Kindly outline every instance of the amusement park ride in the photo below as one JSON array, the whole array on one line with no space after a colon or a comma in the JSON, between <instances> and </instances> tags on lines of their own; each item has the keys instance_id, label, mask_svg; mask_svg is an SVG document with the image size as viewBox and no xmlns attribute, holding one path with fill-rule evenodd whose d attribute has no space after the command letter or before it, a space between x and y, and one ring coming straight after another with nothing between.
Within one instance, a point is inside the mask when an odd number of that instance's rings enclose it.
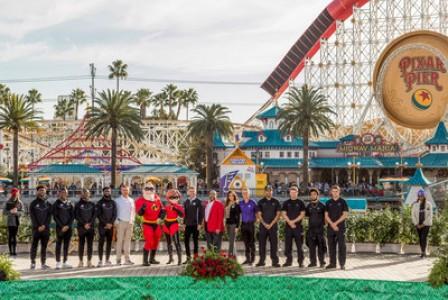
<instances>
[{"instance_id":1,"label":"amusement park ride","mask_svg":"<svg viewBox=\"0 0 448 300\"><path fill-rule=\"evenodd\" d=\"M431 136L435 129L415 130L392 124L382 111L375 98L372 77L375 65L383 49L394 39L404 34L422 29L447 34L448 20L448 0L377 0L373 1L361 0L334 0L326 7L292 47L263 84L262 87L272 96L248 122L255 121L255 116L275 101L281 99L288 87L305 83L311 86L320 88L336 112L337 129L327 134L329 139L339 138L348 134L377 133L382 134L386 139L404 145L404 151L416 153L424 150L423 142Z\"/></svg>"},{"instance_id":2,"label":"amusement park ride","mask_svg":"<svg viewBox=\"0 0 448 300\"><path fill-rule=\"evenodd\" d=\"M281 101L289 87L305 83L311 86L320 88L337 114L335 119L336 129L319 138L330 139L340 138L348 134L360 134L367 133L380 134L389 141L403 145L403 154L423 152L424 148L423 142L431 136L434 129L413 129L393 124L385 115L376 99L372 79L375 65L381 53L392 40L407 33L420 30L428 30L447 35L448 21L448 0L333 0L319 15L291 48L263 84L262 88L272 96L242 127L259 125L255 116L277 101ZM85 138L82 121L68 121L54 120L43 122L38 132L24 134L20 137L21 149L19 162L33 168L51 163L74 163L82 160L90 164L106 168L109 164L109 155L110 147L107 141L100 139L91 141ZM187 121L166 121L144 120L145 139L143 143L133 144L121 143L118 160L121 166L152 162L177 161L182 145L186 143L185 129L189 125ZM6 149L10 149L10 136L4 131L3 140ZM3 154L3 161L8 157Z\"/></svg>"}]
</instances>

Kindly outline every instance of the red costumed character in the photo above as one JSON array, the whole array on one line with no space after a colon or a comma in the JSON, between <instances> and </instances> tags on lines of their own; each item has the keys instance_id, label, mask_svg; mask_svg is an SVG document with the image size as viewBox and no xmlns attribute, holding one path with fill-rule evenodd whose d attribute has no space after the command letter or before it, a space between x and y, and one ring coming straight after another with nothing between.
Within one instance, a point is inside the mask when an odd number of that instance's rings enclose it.
<instances>
[{"instance_id":1,"label":"red costumed character","mask_svg":"<svg viewBox=\"0 0 448 300\"><path fill-rule=\"evenodd\" d=\"M181 195L179 191L174 189L172 189L167 192L166 197L168 203L165 207L166 213L163 228L167 242L168 253L169 255L169 260L166 264L171 264L173 261L173 252L172 241L174 241L175 246L178 258L178 265L180 265L182 260L180 239L179 236L179 229L178 218L184 218L184 208L179 203L180 197Z\"/></svg>"},{"instance_id":2,"label":"red costumed character","mask_svg":"<svg viewBox=\"0 0 448 300\"><path fill-rule=\"evenodd\" d=\"M147 182L144 187L142 192L142 196L135 201L135 207L137 214L143 217L142 223L143 229L143 234L145 241L143 253L143 265L148 266L151 264L159 264L159 262L155 260L156 251L158 247L160 239L162 235L162 230L160 224L161 223L165 213L163 205L159 197L155 192L155 189L152 183ZM148 260L148 255L150 256Z\"/></svg>"}]
</instances>

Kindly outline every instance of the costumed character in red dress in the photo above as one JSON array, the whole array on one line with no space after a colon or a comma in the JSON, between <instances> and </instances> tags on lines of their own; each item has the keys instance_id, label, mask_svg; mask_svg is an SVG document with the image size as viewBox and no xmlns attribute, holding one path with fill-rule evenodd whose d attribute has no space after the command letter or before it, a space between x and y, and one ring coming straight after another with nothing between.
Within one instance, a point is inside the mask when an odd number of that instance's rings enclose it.
<instances>
[{"instance_id":1,"label":"costumed character in red dress","mask_svg":"<svg viewBox=\"0 0 448 300\"><path fill-rule=\"evenodd\" d=\"M167 203L165 207L166 214L165 216L163 228L167 242L168 253L169 255L169 260L166 264L171 264L173 261L173 251L172 242L174 241L175 246L178 258L178 265L181 265L182 261L181 245L180 243L178 218L184 218L184 210L183 206L179 204L179 202L181 195L179 191L175 189L170 189L166 195Z\"/></svg>"}]
</instances>

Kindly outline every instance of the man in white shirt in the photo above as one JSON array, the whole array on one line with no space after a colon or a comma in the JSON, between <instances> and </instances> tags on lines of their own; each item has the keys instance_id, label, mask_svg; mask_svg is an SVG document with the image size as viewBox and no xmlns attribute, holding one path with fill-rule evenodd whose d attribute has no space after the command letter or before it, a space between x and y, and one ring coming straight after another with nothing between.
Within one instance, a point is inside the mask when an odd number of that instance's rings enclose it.
<instances>
[{"instance_id":1,"label":"man in white shirt","mask_svg":"<svg viewBox=\"0 0 448 300\"><path fill-rule=\"evenodd\" d=\"M131 241L133 233L133 228L135 216L135 209L134 200L129 195L130 191L127 185L123 184L120 189L121 193L121 196L115 200L117 205L117 217L116 221L117 231L116 254L117 261L117 265L121 265L121 260L122 250L124 251L125 259L124 265L131 265L135 264L130 260L130 255Z\"/></svg>"}]
</instances>

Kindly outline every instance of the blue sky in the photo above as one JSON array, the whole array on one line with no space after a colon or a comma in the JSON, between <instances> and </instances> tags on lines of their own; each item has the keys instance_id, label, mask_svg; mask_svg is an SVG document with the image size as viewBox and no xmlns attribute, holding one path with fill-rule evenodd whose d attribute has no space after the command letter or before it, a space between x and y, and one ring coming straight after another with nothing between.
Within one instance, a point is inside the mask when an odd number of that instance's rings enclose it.
<instances>
[{"instance_id":1,"label":"blue sky","mask_svg":"<svg viewBox=\"0 0 448 300\"><path fill-rule=\"evenodd\" d=\"M107 75L107 65L117 58L128 64L129 77L201 80L263 82L283 56L329 1L315 0L311 2L286 0L268 1L242 0L209 1L201 0L126 0L58 0L20 1L0 0L0 81L8 79L64 76L89 74L89 63L95 62L98 75ZM198 91L202 103L222 103L232 110L231 119L236 122L244 122L269 96L257 85L238 86L221 85L177 84L181 88L195 87ZM52 117L56 96L68 94L76 87L89 91L90 80L78 81L7 83L14 92L24 93L32 88L38 89L46 100L40 107L46 118ZM121 87L133 91L145 87L157 93L166 83L122 81ZM114 82L106 80L96 80L96 89L114 88Z\"/></svg>"}]
</instances>

